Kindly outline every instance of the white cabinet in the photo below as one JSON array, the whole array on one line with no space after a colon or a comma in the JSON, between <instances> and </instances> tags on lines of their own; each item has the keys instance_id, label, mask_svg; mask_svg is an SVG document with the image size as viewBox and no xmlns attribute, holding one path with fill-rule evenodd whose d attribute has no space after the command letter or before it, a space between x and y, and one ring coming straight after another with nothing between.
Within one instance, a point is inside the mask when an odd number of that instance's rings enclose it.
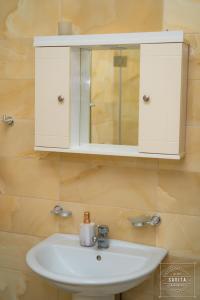
<instances>
[{"instance_id":1,"label":"white cabinet","mask_svg":"<svg viewBox=\"0 0 200 300\"><path fill-rule=\"evenodd\" d=\"M173 154L180 154L184 152L185 118L187 75L187 56L188 47L182 43L168 43L164 44L145 44L141 45L140 60L140 87L139 132L139 151L148 153Z\"/></svg>"},{"instance_id":2,"label":"white cabinet","mask_svg":"<svg viewBox=\"0 0 200 300\"><path fill-rule=\"evenodd\" d=\"M73 50L69 47L37 47L35 53L35 143L36 147L45 147L49 148L53 147L60 148L69 148L73 144L76 134L73 134L73 139L71 132L75 130L77 126L73 124L75 121L72 117L74 107L79 99L79 78L76 77L76 73L80 73L77 69L79 65L78 62L80 59L79 51Z\"/></svg>"},{"instance_id":3,"label":"white cabinet","mask_svg":"<svg viewBox=\"0 0 200 300\"><path fill-rule=\"evenodd\" d=\"M35 55L35 150L48 151L126 156L179 159L184 155L187 79L188 46L184 42L183 32L161 32L159 33L142 33L68 36L38 37L34 40L36 48ZM86 101L91 79L83 74L90 74L90 66L86 71L82 66L80 56L83 47L89 53L91 49L98 47L113 49L120 46L126 48L136 47L140 48L140 72L139 87L140 91L139 102L138 146L93 144L89 142L88 132L83 133L84 128L89 128L89 113L84 115L84 111L90 112L90 99Z\"/></svg>"}]
</instances>

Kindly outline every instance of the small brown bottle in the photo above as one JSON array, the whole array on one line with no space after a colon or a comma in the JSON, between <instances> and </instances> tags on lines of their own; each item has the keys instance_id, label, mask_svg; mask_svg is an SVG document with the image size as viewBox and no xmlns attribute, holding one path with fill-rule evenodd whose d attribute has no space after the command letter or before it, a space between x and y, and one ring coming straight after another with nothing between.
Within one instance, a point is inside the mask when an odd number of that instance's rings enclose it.
<instances>
[{"instance_id":1,"label":"small brown bottle","mask_svg":"<svg viewBox=\"0 0 200 300\"><path fill-rule=\"evenodd\" d=\"M80 244L81 246L90 247L94 245L95 229L95 224L90 222L90 212L86 211L85 213L84 211L83 221L84 222L80 224Z\"/></svg>"}]
</instances>

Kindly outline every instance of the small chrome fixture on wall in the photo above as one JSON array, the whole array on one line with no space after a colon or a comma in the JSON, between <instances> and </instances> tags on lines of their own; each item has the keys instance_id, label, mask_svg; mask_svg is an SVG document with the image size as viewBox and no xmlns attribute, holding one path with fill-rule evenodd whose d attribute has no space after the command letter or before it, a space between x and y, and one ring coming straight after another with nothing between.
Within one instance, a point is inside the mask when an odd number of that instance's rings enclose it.
<instances>
[{"instance_id":1,"label":"small chrome fixture on wall","mask_svg":"<svg viewBox=\"0 0 200 300\"><path fill-rule=\"evenodd\" d=\"M14 120L12 116L8 116L5 114L3 114L2 119L1 119L3 123L9 125L10 126L14 125Z\"/></svg>"},{"instance_id":2,"label":"small chrome fixture on wall","mask_svg":"<svg viewBox=\"0 0 200 300\"><path fill-rule=\"evenodd\" d=\"M67 210L64 210L60 205L56 205L51 212L52 214L65 218L70 217L72 214L72 212Z\"/></svg>"},{"instance_id":3,"label":"small chrome fixture on wall","mask_svg":"<svg viewBox=\"0 0 200 300\"><path fill-rule=\"evenodd\" d=\"M159 225L161 223L161 219L160 216L156 215L152 215L154 216L141 216L133 218L131 218L129 219L131 223L134 227L143 227L147 225L154 226Z\"/></svg>"}]
</instances>

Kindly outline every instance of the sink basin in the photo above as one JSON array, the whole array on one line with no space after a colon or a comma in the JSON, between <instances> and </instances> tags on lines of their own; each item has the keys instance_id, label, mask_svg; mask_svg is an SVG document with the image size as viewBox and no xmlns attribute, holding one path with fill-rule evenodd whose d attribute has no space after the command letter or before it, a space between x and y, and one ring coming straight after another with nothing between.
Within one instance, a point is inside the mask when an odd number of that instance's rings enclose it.
<instances>
[{"instance_id":1,"label":"sink basin","mask_svg":"<svg viewBox=\"0 0 200 300\"><path fill-rule=\"evenodd\" d=\"M157 267L167 253L165 249L138 244L115 240L110 240L110 246L108 249L100 250L95 247L86 248L79 245L79 236L68 234L54 234L38 244L30 250L27 254L26 260L28 265L34 272L47 279L59 287L73 294L73 300L97 299L108 300L114 299L114 295L134 287L138 285L146 279Z\"/></svg>"}]
</instances>

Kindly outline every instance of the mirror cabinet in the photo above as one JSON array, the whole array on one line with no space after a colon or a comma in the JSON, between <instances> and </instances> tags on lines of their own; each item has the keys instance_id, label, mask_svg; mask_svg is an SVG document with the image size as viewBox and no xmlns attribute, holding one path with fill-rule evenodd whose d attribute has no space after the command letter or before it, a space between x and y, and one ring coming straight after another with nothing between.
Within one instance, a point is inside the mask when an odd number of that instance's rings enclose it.
<instances>
[{"instance_id":1,"label":"mirror cabinet","mask_svg":"<svg viewBox=\"0 0 200 300\"><path fill-rule=\"evenodd\" d=\"M179 159L184 156L187 79L188 46L184 41L182 32L156 32L154 33L140 33L89 35L42 37L36 37L34 42L35 48L35 149L41 151L50 151L94 154Z\"/></svg>"}]
</instances>

